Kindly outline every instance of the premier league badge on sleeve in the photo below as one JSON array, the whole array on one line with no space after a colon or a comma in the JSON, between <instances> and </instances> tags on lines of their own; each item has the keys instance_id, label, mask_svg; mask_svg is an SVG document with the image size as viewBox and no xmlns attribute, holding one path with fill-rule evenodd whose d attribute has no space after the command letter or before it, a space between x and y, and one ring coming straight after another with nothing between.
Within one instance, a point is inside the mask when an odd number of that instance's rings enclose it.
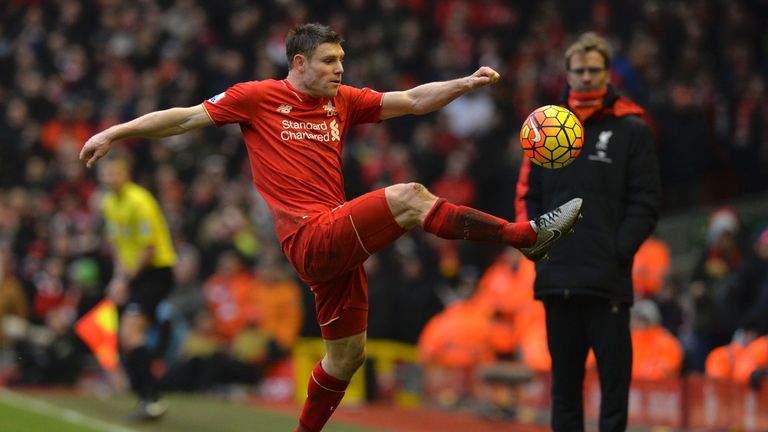
<instances>
[{"instance_id":1,"label":"premier league badge on sleeve","mask_svg":"<svg viewBox=\"0 0 768 432\"><path fill-rule=\"evenodd\" d=\"M214 104L216 103L224 97L226 96L226 92L223 92L219 94L208 99L209 102Z\"/></svg>"}]
</instances>

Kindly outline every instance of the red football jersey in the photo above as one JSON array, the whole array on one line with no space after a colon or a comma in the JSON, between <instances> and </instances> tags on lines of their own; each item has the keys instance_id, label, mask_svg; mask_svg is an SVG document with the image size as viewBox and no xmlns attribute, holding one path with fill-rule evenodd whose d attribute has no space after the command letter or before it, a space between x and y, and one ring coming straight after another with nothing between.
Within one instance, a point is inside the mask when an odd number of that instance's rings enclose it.
<instances>
[{"instance_id":1,"label":"red football jersey","mask_svg":"<svg viewBox=\"0 0 768 432\"><path fill-rule=\"evenodd\" d=\"M285 80L266 80L245 82L234 85L222 93L202 103L216 126L239 122L248 152L255 185L266 201L271 211L276 232L281 242L295 231L307 216L339 206L346 201L341 163L344 139L352 124L379 122L383 94L366 88L362 89L341 85L337 96L330 98L317 98L298 91Z\"/></svg>"}]
</instances>

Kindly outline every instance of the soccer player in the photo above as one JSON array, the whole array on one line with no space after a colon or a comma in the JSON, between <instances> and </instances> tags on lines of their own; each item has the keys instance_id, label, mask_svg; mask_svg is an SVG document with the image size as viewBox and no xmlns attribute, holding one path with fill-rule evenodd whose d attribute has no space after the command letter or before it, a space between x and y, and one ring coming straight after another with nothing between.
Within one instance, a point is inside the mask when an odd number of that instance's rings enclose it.
<instances>
[{"instance_id":1,"label":"soccer player","mask_svg":"<svg viewBox=\"0 0 768 432\"><path fill-rule=\"evenodd\" d=\"M513 245L532 257L545 253L559 237L558 231L566 234L579 215L581 200L575 199L531 221L511 223L471 208L455 205L433 195L422 185L414 183L392 185L348 201L344 195L341 160L344 137L354 124L375 122L408 114L424 114L437 110L465 93L497 81L500 74L488 67L482 67L470 76L449 81L428 83L408 90L382 93L342 85L344 51L341 37L328 27L318 24L304 24L293 29L287 39L288 75L286 79L244 82L235 85L197 106L154 112L98 133L85 143L79 157L90 167L108 151L113 141L129 137L163 137L210 125L239 124L248 150L255 185L269 205L275 229L284 252L298 274L312 289L316 302L316 318L326 343L326 354L312 371L306 400L296 431L320 431L341 400L351 377L364 362L368 311L367 281L362 264L367 257L391 243L413 227L420 225L428 232L447 239L465 239Z\"/></svg>"},{"instance_id":2,"label":"soccer player","mask_svg":"<svg viewBox=\"0 0 768 432\"><path fill-rule=\"evenodd\" d=\"M131 181L128 162L123 159L111 157L101 163L98 171L100 182L108 189L102 204L108 239L114 250L114 269L113 276L107 287L107 296L117 304L120 312L119 343L125 369L132 389L139 396L139 402L134 412L127 419L131 421L158 420L166 412L166 406L159 401L158 381L150 371L151 353L147 346L146 334L148 329L154 322L157 305L168 296L173 287L172 267L176 262L177 258L165 219L157 202L150 192Z\"/></svg>"},{"instance_id":3,"label":"soccer player","mask_svg":"<svg viewBox=\"0 0 768 432\"><path fill-rule=\"evenodd\" d=\"M552 405L551 426L554 431L583 431L583 384L587 354L591 347L595 352L601 388L599 431L625 431L628 418L628 399L632 368L632 352L629 311L633 301L632 272L633 256L643 242L653 231L659 216L660 188L659 171L654 142L649 128L643 119L643 109L620 95L610 83L610 54L606 40L592 33L584 33L564 53L568 87L563 104L578 116L584 127L584 146L578 158L569 167L553 170L543 169L525 160L519 174L516 201L517 220L525 220L528 216L566 197L583 196L587 203L584 208L585 219L576 233L560 243L551 254L550 260L537 262L534 296L544 303L546 314L546 333L552 364Z\"/></svg>"}]
</instances>

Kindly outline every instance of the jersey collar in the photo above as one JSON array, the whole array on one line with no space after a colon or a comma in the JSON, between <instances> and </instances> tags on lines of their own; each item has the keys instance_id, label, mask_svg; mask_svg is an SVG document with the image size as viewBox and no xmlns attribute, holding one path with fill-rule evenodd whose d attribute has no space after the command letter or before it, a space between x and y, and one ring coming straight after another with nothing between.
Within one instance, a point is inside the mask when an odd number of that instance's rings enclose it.
<instances>
[{"instance_id":1,"label":"jersey collar","mask_svg":"<svg viewBox=\"0 0 768 432\"><path fill-rule=\"evenodd\" d=\"M297 99L304 104L313 106L318 104L323 98L319 97L312 96L306 93L300 91L293 86L291 84L287 79L283 79L282 82L285 87L294 94Z\"/></svg>"}]
</instances>

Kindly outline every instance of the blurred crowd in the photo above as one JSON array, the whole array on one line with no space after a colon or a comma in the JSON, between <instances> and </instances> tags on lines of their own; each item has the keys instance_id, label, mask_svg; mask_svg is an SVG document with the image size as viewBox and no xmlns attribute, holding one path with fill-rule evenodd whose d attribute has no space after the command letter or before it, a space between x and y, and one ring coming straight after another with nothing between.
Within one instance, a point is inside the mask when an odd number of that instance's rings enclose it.
<instances>
[{"instance_id":1,"label":"blurred crowd","mask_svg":"<svg viewBox=\"0 0 768 432\"><path fill-rule=\"evenodd\" d=\"M576 34L591 29L609 37L615 51L613 83L652 113L662 169L665 212L700 206L768 190L768 93L768 4L758 1L550 1L517 3L495 0L336 0L327 2L162 0L5 0L0 13L0 316L3 320L0 345L22 359L18 382L74 382L84 349L71 331L72 323L101 299L112 270L98 205L103 191L77 158L81 146L94 132L157 109L198 104L239 81L285 77L287 66L284 47L285 34L296 23L320 20L345 36L345 83L384 91L405 89L422 82L458 77L486 64L501 72L502 80L491 88L462 97L437 114L356 128L348 138L344 164L348 198L394 182L419 181L453 202L512 218L514 187L522 155L517 140L520 122L533 108L560 100L564 85L562 51ZM265 205L253 187L245 151L237 128L204 129L159 141L132 139L120 150L133 160L134 179L155 193L168 220L180 259L175 271L177 284L165 310L177 331L169 375L178 388L195 389L226 380L252 380L264 373L260 367L283 357L299 335L318 336L311 296L283 260ZM446 333L429 329L453 309L470 307L499 330L486 353L457 353L457 358L531 357L532 367L548 367L543 336L535 330L543 312L530 298L531 269L515 252L485 245L441 241L416 230L366 263L370 281L370 336L415 343L433 336ZM737 329L766 334L768 235L739 231L738 215L713 217L701 261L687 280L667 281L663 272L657 287L637 294L653 303L641 307L638 322L665 329L684 351L675 370L703 370L707 355L717 346L728 343ZM213 370L239 371L234 377L218 377ZM459 325L469 337L484 334ZM230 360L249 367L220 367ZM732 242L715 233L732 233Z\"/></svg>"}]
</instances>

